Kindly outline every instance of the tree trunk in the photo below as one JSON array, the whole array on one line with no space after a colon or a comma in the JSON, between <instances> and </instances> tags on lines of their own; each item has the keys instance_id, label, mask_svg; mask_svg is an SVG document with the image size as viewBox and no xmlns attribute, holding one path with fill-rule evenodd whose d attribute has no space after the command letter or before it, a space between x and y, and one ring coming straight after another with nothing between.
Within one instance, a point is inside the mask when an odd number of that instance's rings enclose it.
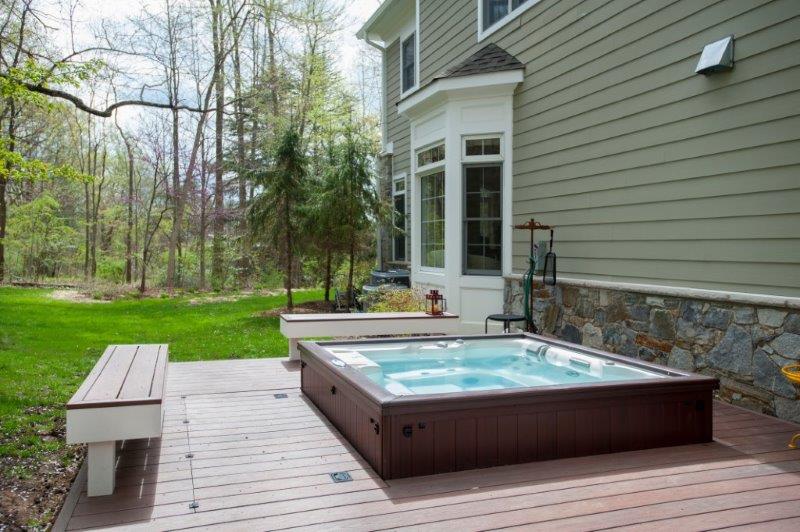
<instances>
[{"instance_id":1,"label":"tree trunk","mask_svg":"<svg viewBox=\"0 0 800 532\"><path fill-rule=\"evenodd\" d=\"M199 251L199 283L201 291L206 289L206 241L207 219L207 161L205 147L205 139L202 139L203 144L201 157L200 194Z\"/></svg>"},{"instance_id":2,"label":"tree trunk","mask_svg":"<svg viewBox=\"0 0 800 532\"><path fill-rule=\"evenodd\" d=\"M84 218L85 225L84 238L85 242L84 259L84 264L83 268L84 272L84 280L88 282L90 273L90 231L91 209L91 204L89 190L89 184L84 182L85 217Z\"/></svg>"},{"instance_id":3,"label":"tree trunk","mask_svg":"<svg viewBox=\"0 0 800 532\"><path fill-rule=\"evenodd\" d=\"M332 267L332 251L329 246L326 250L325 275L324 284L324 299L326 302L330 302L330 293L332 273L331 271Z\"/></svg>"},{"instance_id":4,"label":"tree trunk","mask_svg":"<svg viewBox=\"0 0 800 532\"><path fill-rule=\"evenodd\" d=\"M237 161L238 191L240 230L243 257L249 253L249 241L247 228L246 211L247 200L246 175L245 137L244 130L244 109L242 89L241 68L239 49L239 36L234 33L233 50L234 80L234 96L236 103L235 119L237 142Z\"/></svg>"},{"instance_id":5,"label":"tree trunk","mask_svg":"<svg viewBox=\"0 0 800 532\"><path fill-rule=\"evenodd\" d=\"M212 24L213 48L215 63L220 65L215 77L216 104L215 117L215 171L213 228L214 234L212 244L212 282L215 289L222 289L224 284L223 257L223 242L224 220L223 216L224 200L223 165L224 91L224 69L222 65L223 36L221 35L222 27L222 12L220 3L211 0L212 10Z\"/></svg>"},{"instance_id":6,"label":"tree trunk","mask_svg":"<svg viewBox=\"0 0 800 532\"><path fill-rule=\"evenodd\" d=\"M351 297L354 297L353 285L354 269L355 247L355 235L351 234L350 242L349 247L349 260L348 283L348 291L351 295Z\"/></svg>"},{"instance_id":7,"label":"tree trunk","mask_svg":"<svg viewBox=\"0 0 800 532\"><path fill-rule=\"evenodd\" d=\"M99 209L101 201L103 188L105 177L107 150L104 146L101 160L100 173L100 179L96 190L93 182L92 187L92 223L91 246L91 278L95 280L97 271L97 252L98 240L99 218ZM95 166L93 175L97 176L97 154L95 151L94 162Z\"/></svg>"},{"instance_id":8,"label":"tree trunk","mask_svg":"<svg viewBox=\"0 0 800 532\"><path fill-rule=\"evenodd\" d=\"M128 183L127 206L127 227L125 239L126 251L125 276L125 280L128 285L132 282L133 274L132 236L133 230L133 206L134 184L134 162L133 151L127 138L124 139L128 156Z\"/></svg>"},{"instance_id":9,"label":"tree trunk","mask_svg":"<svg viewBox=\"0 0 800 532\"><path fill-rule=\"evenodd\" d=\"M5 280L5 241L7 226L7 179L0 176L0 284ZM8 142L8 151L13 152L15 151L16 132L15 127L15 105L13 99L8 99L9 117L9 121L7 130ZM6 162L6 170L10 170L10 162Z\"/></svg>"},{"instance_id":10,"label":"tree trunk","mask_svg":"<svg viewBox=\"0 0 800 532\"><path fill-rule=\"evenodd\" d=\"M272 108L273 119L279 115L279 107L277 86L278 84L277 68L275 52L275 36L272 17L272 13L270 13L270 18L267 23L269 58L270 93Z\"/></svg>"},{"instance_id":11,"label":"tree trunk","mask_svg":"<svg viewBox=\"0 0 800 532\"><path fill-rule=\"evenodd\" d=\"M6 195L7 179L0 177L0 284L5 280L5 247L4 240L6 235L7 217L7 204Z\"/></svg>"},{"instance_id":12,"label":"tree trunk","mask_svg":"<svg viewBox=\"0 0 800 532\"><path fill-rule=\"evenodd\" d=\"M148 250L144 248L142 255L142 261L141 274L139 288L139 293L144 294L146 290L146 271L147 267L146 266L148 258Z\"/></svg>"},{"instance_id":13,"label":"tree trunk","mask_svg":"<svg viewBox=\"0 0 800 532\"><path fill-rule=\"evenodd\" d=\"M179 169L179 118L177 110L172 110L172 133L171 137L172 151L172 200L173 222L170 234L168 249L168 258L166 279L168 292L174 291L176 270L176 253L181 225L180 212L179 208L181 191Z\"/></svg>"},{"instance_id":14,"label":"tree trunk","mask_svg":"<svg viewBox=\"0 0 800 532\"><path fill-rule=\"evenodd\" d=\"M292 292L293 280L293 263L294 259L293 252L293 234L291 224L291 203L287 198L285 201L284 218L286 229L286 270L285 285L287 297L287 307L289 310L293 310L293 296Z\"/></svg>"}]
</instances>

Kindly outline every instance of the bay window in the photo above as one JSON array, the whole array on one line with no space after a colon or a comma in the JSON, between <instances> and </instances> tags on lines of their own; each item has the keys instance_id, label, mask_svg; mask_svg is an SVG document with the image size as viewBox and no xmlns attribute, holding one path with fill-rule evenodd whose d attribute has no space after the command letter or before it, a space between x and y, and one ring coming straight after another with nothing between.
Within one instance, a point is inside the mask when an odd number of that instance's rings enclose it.
<instances>
[{"instance_id":1,"label":"bay window","mask_svg":"<svg viewBox=\"0 0 800 532\"><path fill-rule=\"evenodd\" d=\"M420 224L421 228L420 249L421 254L420 263L421 267L436 268L444 268L445 260L445 176L443 171L427 174L420 177Z\"/></svg>"},{"instance_id":2,"label":"bay window","mask_svg":"<svg viewBox=\"0 0 800 532\"><path fill-rule=\"evenodd\" d=\"M502 268L502 166L499 162L481 165L468 165L464 167L464 262L463 269L465 274L480 275L500 275Z\"/></svg>"}]
</instances>

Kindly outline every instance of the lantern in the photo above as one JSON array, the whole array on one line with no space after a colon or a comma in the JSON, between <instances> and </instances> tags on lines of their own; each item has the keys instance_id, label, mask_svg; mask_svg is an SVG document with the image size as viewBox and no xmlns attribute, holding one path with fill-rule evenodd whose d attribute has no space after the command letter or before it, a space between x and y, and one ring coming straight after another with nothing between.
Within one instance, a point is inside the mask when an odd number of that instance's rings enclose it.
<instances>
[{"instance_id":1,"label":"lantern","mask_svg":"<svg viewBox=\"0 0 800 532\"><path fill-rule=\"evenodd\" d=\"M425 310L426 314L435 316L444 314L446 307L446 301L442 295L440 294L438 290L432 289L429 293L425 295L426 301L426 308Z\"/></svg>"}]
</instances>

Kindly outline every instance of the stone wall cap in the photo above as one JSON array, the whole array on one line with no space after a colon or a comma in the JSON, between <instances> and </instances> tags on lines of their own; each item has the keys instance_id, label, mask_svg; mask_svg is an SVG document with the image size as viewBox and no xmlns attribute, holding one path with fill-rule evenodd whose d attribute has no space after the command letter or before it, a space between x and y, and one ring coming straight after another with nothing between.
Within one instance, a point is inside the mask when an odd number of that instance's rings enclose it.
<instances>
[{"instance_id":1,"label":"stone wall cap","mask_svg":"<svg viewBox=\"0 0 800 532\"><path fill-rule=\"evenodd\" d=\"M559 277L558 283L565 285L633 292L646 294L713 301L790 309L800 309L800 298L776 295L733 292L685 287L618 282ZM508 280L522 281L522 274L513 273L503 277Z\"/></svg>"}]
</instances>

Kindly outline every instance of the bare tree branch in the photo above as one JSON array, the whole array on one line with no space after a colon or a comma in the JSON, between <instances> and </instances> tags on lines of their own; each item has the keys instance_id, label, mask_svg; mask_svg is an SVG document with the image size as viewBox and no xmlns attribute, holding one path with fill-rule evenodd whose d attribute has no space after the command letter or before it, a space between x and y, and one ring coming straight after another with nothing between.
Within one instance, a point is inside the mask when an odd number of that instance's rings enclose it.
<instances>
[{"instance_id":1,"label":"bare tree branch","mask_svg":"<svg viewBox=\"0 0 800 532\"><path fill-rule=\"evenodd\" d=\"M207 112L211 109L206 109L179 104L162 103L149 101L141 99L119 101L112 104L103 109L95 108L86 103L79 97L65 91L25 82L20 84L30 91L54 98L65 100L73 104L77 108L87 113L100 117L108 118L112 116L114 111L119 108L129 106L139 106L172 110L182 110L203 113ZM11 79L8 75L4 73L0 73L0 78Z\"/></svg>"}]
</instances>

